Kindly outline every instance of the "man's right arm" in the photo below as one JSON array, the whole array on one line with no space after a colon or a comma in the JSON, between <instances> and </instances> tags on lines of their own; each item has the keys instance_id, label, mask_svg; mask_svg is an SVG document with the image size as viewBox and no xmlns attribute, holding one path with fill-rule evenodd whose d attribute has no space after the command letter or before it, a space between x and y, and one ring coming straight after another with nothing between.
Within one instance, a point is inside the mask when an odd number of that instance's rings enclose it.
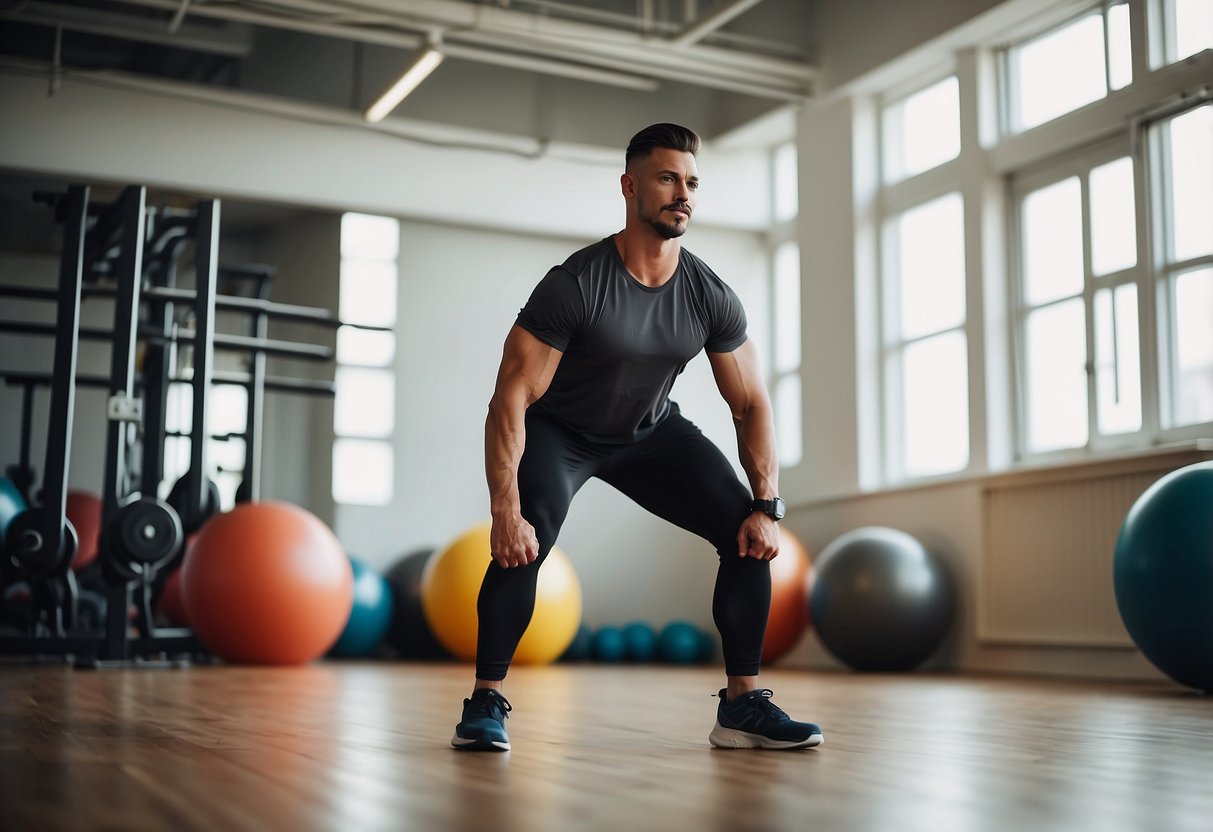
<instances>
[{"instance_id":1,"label":"man's right arm","mask_svg":"<svg viewBox=\"0 0 1213 832\"><path fill-rule=\"evenodd\" d=\"M521 514L517 474L525 443L525 414L528 407L542 396L550 384L562 355L560 351L546 344L520 326L514 325L506 339L493 395L489 405L485 431L485 462L492 517L491 547L493 559L502 567L522 566L534 562L538 556L538 541L533 527Z\"/></svg>"}]
</instances>

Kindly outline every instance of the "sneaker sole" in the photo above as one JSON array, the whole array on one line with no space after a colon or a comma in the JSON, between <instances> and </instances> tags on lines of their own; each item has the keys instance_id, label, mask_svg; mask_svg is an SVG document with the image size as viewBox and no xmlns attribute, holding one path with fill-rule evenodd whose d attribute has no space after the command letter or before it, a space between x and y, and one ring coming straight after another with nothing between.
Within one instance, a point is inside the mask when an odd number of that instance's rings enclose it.
<instances>
[{"instance_id":1,"label":"sneaker sole","mask_svg":"<svg viewBox=\"0 0 1213 832\"><path fill-rule=\"evenodd\" d=\"M481 751L490 751L495 752L512 750L509 742L488 741L480 739L461 738L458 735L452 736L451 745L458 750Z\"/></svg>"},{"instance_id":2,"label":"sneaker sole","mask_svg":"<svg viewBox=\"0 0 1213 832\"><path fill-rule=\"evenodd\" d=\"M795 750L820 746L824 741L823 734L813 734L804 740L794 741L775 740L761 735L722 727L718 722L709 736L709 743L718 748L736 749L741 748L753 748L775 750Z\"/></svg>"}]
</instances>

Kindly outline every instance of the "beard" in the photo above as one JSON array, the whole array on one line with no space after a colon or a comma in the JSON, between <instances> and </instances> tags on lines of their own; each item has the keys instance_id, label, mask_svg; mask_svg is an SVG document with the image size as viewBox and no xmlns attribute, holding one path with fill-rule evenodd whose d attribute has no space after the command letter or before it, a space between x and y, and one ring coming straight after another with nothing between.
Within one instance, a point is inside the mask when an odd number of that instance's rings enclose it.
<instances>
[{"instance_id":1,"label":"beard","mask_svg":"<svg viewBox=\"0 0 1213 832\"><path fill-rule=\"evenodd\" d=\"M673 206L664 206L654 215L650 215L643 200L638 199L638 215L640 219L649 225L662 237L667 240L681 237L686 233L687 227L685 223L681 225L675 223L663 221L660 217L660 211Z\"/></svg>"}]
</instances>

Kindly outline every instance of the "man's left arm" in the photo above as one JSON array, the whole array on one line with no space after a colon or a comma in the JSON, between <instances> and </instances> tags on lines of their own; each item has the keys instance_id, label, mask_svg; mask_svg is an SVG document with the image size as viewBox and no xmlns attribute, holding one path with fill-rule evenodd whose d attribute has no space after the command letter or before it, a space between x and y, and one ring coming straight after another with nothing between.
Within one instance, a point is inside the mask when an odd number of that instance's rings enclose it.
<instances>
[{"instance_id":1,"label":"man's left arm","mask_svg":"<svg viewBox=\"0 0 1213 832\"><path fill-rule=\"evenodd\" d=\"M758 351L753 341L748 340L735 350L725 353L707 352L717 385L731 412L737 434L740 461L748 477L754 499L772 500L778 495L778 464L775 442L772 407L762 376ZM768 560L776 556L779 550L779 536L776 522L764 512L750 512L738 531L739 556Z\"/></svg>"}]
</instances>

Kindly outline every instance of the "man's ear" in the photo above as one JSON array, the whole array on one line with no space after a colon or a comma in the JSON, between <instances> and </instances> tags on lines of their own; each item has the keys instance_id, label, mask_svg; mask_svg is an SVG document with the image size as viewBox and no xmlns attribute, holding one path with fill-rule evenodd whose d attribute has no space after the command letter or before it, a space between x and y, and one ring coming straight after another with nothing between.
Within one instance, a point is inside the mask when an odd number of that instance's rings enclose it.
<instances>
[{"instance_id":1,"label":"man's ear","mask_svg":"<svg viewBox=\"0 0 1213 832\"><path fill-rule=\"evenodd\" d=\"M629 174L625 172L621 177L620 181L621 185L621 191L625 198L633 198L636 193L636 183L633 177Z\"/></svg>"}]
</instances>

